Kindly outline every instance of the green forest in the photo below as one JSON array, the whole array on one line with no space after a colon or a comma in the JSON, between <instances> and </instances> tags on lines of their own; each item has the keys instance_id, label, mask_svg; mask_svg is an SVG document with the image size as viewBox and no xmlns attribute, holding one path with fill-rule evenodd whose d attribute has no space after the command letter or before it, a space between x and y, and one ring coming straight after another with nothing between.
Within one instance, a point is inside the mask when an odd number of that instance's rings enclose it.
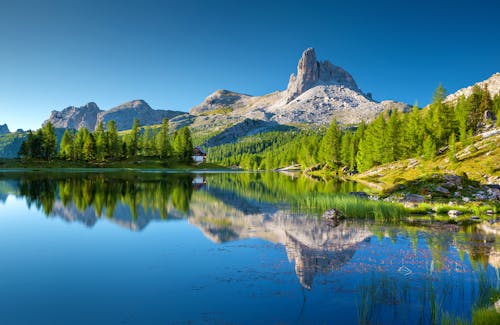
<instances>
[{"instance_id":1,"label":"green forest","mask_svg":"<svg viewBox=\"0 0 500 325\"><path fill-rule=\"evenodd\" d=\"M208 148L208 161L228 166L235 165L247 169L258 169L269 170L298 163L305 167L317 164L328 164L334 171L343 168L347 171L364 171L372 167L406 158L419 157L431 159L446 148L451 161L455 159L456 142L467 143L485 124L492 123L494 118L500 111L500 94L492 98L488 90L475 85L471 94L467 99L463 96L453 103L445 103L446 92L440 84L434 93L432 103L427 107L420 110L416 104L410 112L404 113L395 109L384 112L368 124L362 123L355 128L342 128L334 119L327 129L279 132L272 132L244 138L235 143Z\"/></svg>"},{"instance_id":2,"label":"green forest","mask_svg":"<svg viewBox=\"0 0 500 325\"><path fill-rule=\"evenodd\" d=\"M131 130L120 135L114 121L109 121L105 128L102 122L98 124L96 130L92 132L85 128L81 128L77 131L70 129L65 130L59 145L53 125L49 122L35 132L29 132L19 151L19 156L23 159L29 160L38 159L49 161L55 159L70 161L101 162L127 160L135 160L139 158L150 158L159 159L165 162L178 162L189 163L192 159L193 146L190 128L184 127L170 134L168 119L163 119L161 126L157 128L147 127L141 128L139 121L135 119Z\"/></svg>"}]
</instances>

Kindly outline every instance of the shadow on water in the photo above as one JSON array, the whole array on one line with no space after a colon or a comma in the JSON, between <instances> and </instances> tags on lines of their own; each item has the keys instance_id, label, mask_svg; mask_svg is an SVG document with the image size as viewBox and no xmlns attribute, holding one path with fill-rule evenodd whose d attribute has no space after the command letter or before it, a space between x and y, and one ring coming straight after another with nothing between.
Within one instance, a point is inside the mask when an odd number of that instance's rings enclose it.
<instances>
[{"instance_id":1,"label":"shadow on water","mask_svg":"<svg viewBox=\"0 0 500 325\"><path fill-rule=\"evenodd\" d=\"M299 323L309 317L307 305L319 302L307 298L315 286L340 294L351 291L358 323L363 324L411 322L426 324L470 322L472 318L483 319L491 318L492 303L500 298L499 289L500 246L495 236L485 234L474 228L455 228L451 231L401 223L391 223L405 214L400 206L366 200L346 195L347 192L363 190L356 183L314 182L304 178L290 178L277 173L204 174L200 175L187 174L107 173L63 173L49 176L33 173L0 175L0 198L4 203L10 195L26 200L27 207L35 207L47 216L61 218L69 222L79 222L91 228L102 219L133 231L143 230L152 221L163 221L185 219L213 242L220 243L252 238L258 238L284 247L286 254L301 287L303 300L298 313ZM341 209L349 218L334 227L319 217L324 211L334 207Z\"/></svg>"}]
</instances>

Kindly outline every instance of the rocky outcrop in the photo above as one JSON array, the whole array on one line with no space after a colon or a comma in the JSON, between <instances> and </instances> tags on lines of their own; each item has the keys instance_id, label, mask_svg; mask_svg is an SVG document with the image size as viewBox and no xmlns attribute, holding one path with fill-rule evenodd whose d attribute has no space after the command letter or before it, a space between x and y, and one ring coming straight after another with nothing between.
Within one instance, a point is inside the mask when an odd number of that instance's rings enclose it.
<instances>
[{"instance_id":1,"label":"rocky outcrop","mask_svg":"<svg viewBox=\"0 0 500 325\"><path fill-rule=\"evenodd\" d=\"M318 85L325 85L334 84L344 86L360 93L360 91L351 75L346 71L340 67L333 65L330 61L318 62L316 59L316 54L314 48L308 48L303 53L297 67L297 75L291 74L286 92L286 103L288 103L306 91Z\"/></svg>"},{"instance_id":2,"label":"rocky outcrop","mask_svg":"<svg viewBox=\"0 0 500 325\"><path fill-rule=\"evenodd\" d=\"M207 112L219 109L228 108L234 109L235 105L238 106L238 104L244 102L244 100L250 98L251 96L234 92L227 90L221 89L216 91L207 97L199 106L193 107L190 111L191 114L198 115L203 114Z\"/></svg>"},{"instance_id":3,"label":"rocky outcrop","mask_svg":"<svg viewBox=\"0 0 500 325\"><path fill-rule=\"evenodd\" d=\"M222 132L227 128L237 125L246 120L258 120L288 125L303 124L324 125L329 124L334 117L342 124L354 124L373 119L384 110L395 108L402 111L409 111L410 105L393 101L376 102L368 95L362 93L351 75L346 71L328 61L318 61L314 49L310 48L303 52L298 64L296 75L292 74L286 90L274 92L263 96L252 96L225 90L219 90L209 96L199 105L191 109L190 113L195 117L191 126L194 131L203 133L208 136ZM215 145L217 141L210 141L210 145Z\"/></svg>"},{"instance_id":4,"label":"rocky outcrop","mask_svg":"<svg viewBox=\"0 0 500 325\"><path fill-rule=\"evenodd\" d=\"M153 110L144 100L133 100L106 111L100 110L98 106L92 102L84 106L80 107L71 106L66 108L61 111L52 111L51 116L43 123L51 122L57 128L67 128L78 129L84 127L90 130L94 130L101 121L106 125L111 119L116 122L118 130L124 130L132 128L134 118L137 118L142 126L160 124L163 118L171 119L176 116L184 114L184 112L165 110Z\"/></svg>"},{"instance_id":5,"label":"rocky outcrop","mask_svg":"<svg viewBox=\"0 0 500 325\"><path fill-rule=\"evenodd\" d=\"M7 125L8 124L2 124L4 125L0 125L0 135L5 134L11 133L10 132L10 131Z\"/></svg>"},{"instance_id":6,"label":"rocky outcrop","mask_svg":"<svg viewBox=\"0 0 500 325\"><path fill-rule=\"evenodd\" d=\"M141 126L161 124L163 118L170 119L174 117L186 113L177 111L163 110L154 110L143 100L133 100L106 111L100 112L97 117L97 124L103 122L105 126L109 121L114 120L116 123L118 130L124 130L131 129L133 124L134 119L138 119Z\"/></svg>"},{"instance_id":7,"label":"rocky outcrop","mask_svg":"<svg viewBox=\"0 0 500 325\"><path fill-rule=\"evenodd\" d=\"M68 128L77 129L85 127L90 130L94 130L97 120L97 116L101 111L95 102L91 102L81 107L70 106L60 111L53 110L48 120L43 123L51 122L55 128Z\"/></svg>"},{"instance_id":8,"label":"rocky outcrop","mask_svg":"<svg viewBox=\"0 0 500 325\"><path fill-rule=\"evenodd\" d=\"M444 102L456 102L462 95L467 98L471 95L473 90L474 86L478 86L483 89L487 88L490 93L492 97L500 93L500 73L497 72L487 79L483 81L474 84L474 85L463 88L459 90L454 93L447 96Z\"/></svg>"}]
</instances>

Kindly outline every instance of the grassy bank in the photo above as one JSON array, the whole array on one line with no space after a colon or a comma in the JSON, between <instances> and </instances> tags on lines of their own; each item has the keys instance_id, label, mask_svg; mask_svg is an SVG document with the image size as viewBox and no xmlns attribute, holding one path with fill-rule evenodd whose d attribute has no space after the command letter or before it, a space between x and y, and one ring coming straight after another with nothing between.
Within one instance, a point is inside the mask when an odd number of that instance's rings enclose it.
<instances>
[{"instance_id":1,"label":"grassy bank","mask_svg":"<svg viewBox=\"0 0 500 325\"><path fill-rule=\"evenodd\" d=\"M160 169L183 170L187 171L196 170L231 170L228 168L211 163L191 164L166 162L155 159L150 159L128 160L120 161L98 162L70 161L56 159L48 161L42 160L3 159L0 159L0 169L27 169L31 170L46 169Z\"/></svg>"}]
</instances>

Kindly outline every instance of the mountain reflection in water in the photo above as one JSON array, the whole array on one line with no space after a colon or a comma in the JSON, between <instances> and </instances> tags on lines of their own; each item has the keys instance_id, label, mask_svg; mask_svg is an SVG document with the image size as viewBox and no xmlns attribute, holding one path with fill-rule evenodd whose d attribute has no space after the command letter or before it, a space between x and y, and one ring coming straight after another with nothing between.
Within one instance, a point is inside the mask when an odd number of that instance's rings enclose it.
<instances>
[{"instance_id":1,"label":"mountain reflection in water","mask_svg":"<svg viewBox=\"0 0 500 325\"><path fill-rule=\"evenodd\" d=\"M47 176L36 174L7 174L0 177L0 199L5 201L9 195L23 198L29 207L34 206L48 216L61 218L69 222L79 222L90 228L103 219L132 231L141 231L151 223L176 219L187 219L189 223L199 228L205 236L214 242L219 243L248 238L259 238L285 247L289 261L293 263L300 283L304 288L310 289L316 276L338 270L351 261L359 247L375 236L394 239L403 233L417 241L419 236L425 239L430 249L435 268L440 269L446 264L446 253L451 246L469 255L472 261L484 265L489 264L498 269L500 252L494 236L483 234L475 230L457 233L443 232L424 228L399 226L399 228L377 225L372 223L345 221L335 228L321 220L319 211L291 208L290 196L308 192L333 193L357 190L357 185L350 183L316 183L308 180L304 182L277 174L208 174L202 175L182 174L140 173L116 174L112 173L94 174L54 174ZM374 270L380 270L380 265L366 265Z\"/></svg>"}]
</instances>

